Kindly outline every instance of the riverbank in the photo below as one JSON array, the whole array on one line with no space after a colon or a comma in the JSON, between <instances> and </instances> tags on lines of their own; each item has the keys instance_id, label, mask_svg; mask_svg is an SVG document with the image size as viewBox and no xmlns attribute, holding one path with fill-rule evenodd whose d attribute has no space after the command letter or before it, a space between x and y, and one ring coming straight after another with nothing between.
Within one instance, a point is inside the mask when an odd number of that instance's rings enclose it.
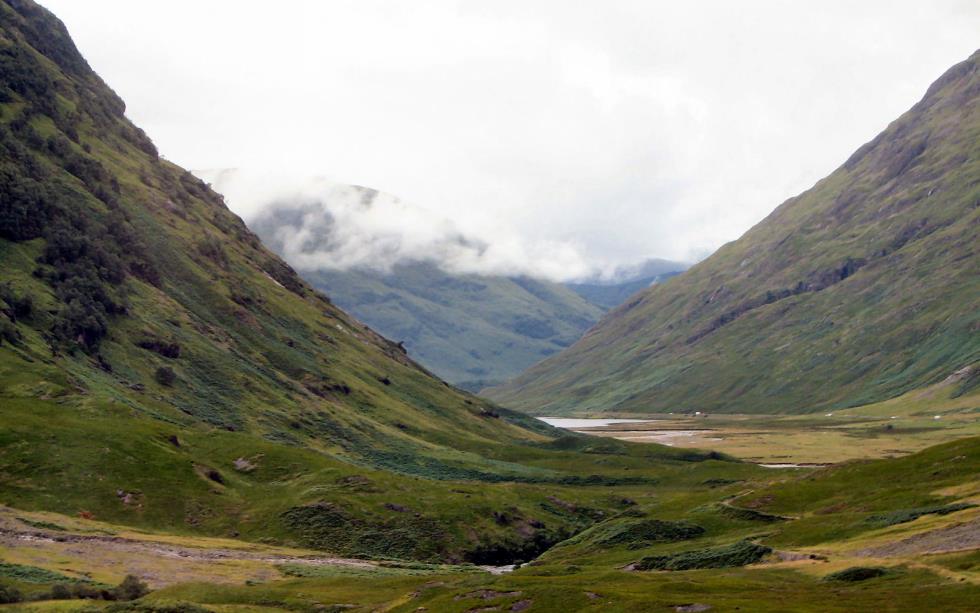
<instances>
[{"instance_id":1,"label":"riverbank","mask_svg":"<svg viewBox=\"0 0 980 613\"><path fill-rule=\"evenodd\" d=\"M720 451L750 462L776 467L802 467L826 465L849 460L904 456L945 441L980 435L980 395L941 400L931 396L928 390L921 390L888 401L825 413L806 415L655 414L639 417L595 418L543 417L542 421L578 432L633 442L662 444L677 447Z\"/></svg>"}]
</instances>

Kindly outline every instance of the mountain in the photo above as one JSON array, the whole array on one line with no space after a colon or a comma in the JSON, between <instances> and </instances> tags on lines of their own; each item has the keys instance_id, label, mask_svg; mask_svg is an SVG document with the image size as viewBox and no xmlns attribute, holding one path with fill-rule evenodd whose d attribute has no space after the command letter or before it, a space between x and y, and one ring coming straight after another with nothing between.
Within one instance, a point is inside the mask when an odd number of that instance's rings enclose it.
<instances>
[{"instance_id":1,"label":"mountain","mask_svg":"<svg viewBox=\"0 0 980 613\"><path fill-rule=\"evenodd\" d=\"M21 510L47 511L157 530L317 547L351 555L504 563L528 557L610 513L620 504L600 490L579 484L644 484L656 479L643 465L669 471L718 456L714 454L605 445L623 461L598 470L575 437L450 387L413 362L402 348L347 315L267 248L203 181L159 156L151 140L125 117L125 104L90 68L57 18L31 1L9 0L0 4L0 500ZM559 494L565 507L547 502Z\"/></svg>"},{"instance_id":2,"label":"mountain","mask_svg":"<svg viewBox=\"0 0 980 613\"><path fill-rule=\"evenodd\" d=\"M557 283L525 276L485 275L446 272L435 260L395 261L387 270L365 265L336 268L339 257L333 244L343 232L321 201L296 204L277 203L262 210L249 224L266 245L299 268L303 277L315 288L329 294L338 305L386 337L401 342L410 356L440 377L464 389L475 391L511 378L542 359L572 344L600 317L604 310ZM365 206L384 207L388 202L371 195L373 190L354 187L332 195L336 198L354 197L360 202L368 195ZM286 248L297 236L305 239L299 248Z\"/></svg>"},{"instance_id":3,"label":"mountain","mask_svg":"<svg viewBox=\"0 0 980 613\"><path fill-rule=\"evenodd\" d=\"M574 282L564 283L567 287L589 302L607 310L612 309L622 304L634 294L655 284L666 280L688 269L690 264L659 259L649 259L637 265L617 268L609 278L597 277Z\"/></svg>"},{"instance_id":4,"label":"mountain","mask_svg":"<svg viewBox=\"0 0 980 613\"><path fill-rule=\"evenodd\" d=\"M960 394L980 385L980 239L980 52L946 72L915 106L851 156L840 168L805 192L784 202L762 222L683 274L649 288L603 318L585 337L567 350L535 366L511 382L486 391L489 397L506 405L541 414L589 412L806 412L873 402L946 379Z\"/></svg>"},{"instance_id":5,"label":"mountain","mask_svg":"<svg viewBox=\"0 0 980 613\"><path fill-rule=\"evenodd\" d=\"M824 467L767 468L712 452L618 441L565 432L453 388L428 374L395 345L346 315L265 247L204 183L159 156L151 141L125 118L123 102L90 70L56 17L29 0L0 0L0 604L4 610L169 612L252 611L449 611L763 611L976 610L980 437L965 438L903 456ZM969 416L971 396L949 402L941 383L932 398L916 392L901 411L942 410L952 438ZM901 422L880 432L868 423L869 436L910 436L921 430ZM862 409L880 417L898 410L890 403Z\"/></svg>"}]
</instances>

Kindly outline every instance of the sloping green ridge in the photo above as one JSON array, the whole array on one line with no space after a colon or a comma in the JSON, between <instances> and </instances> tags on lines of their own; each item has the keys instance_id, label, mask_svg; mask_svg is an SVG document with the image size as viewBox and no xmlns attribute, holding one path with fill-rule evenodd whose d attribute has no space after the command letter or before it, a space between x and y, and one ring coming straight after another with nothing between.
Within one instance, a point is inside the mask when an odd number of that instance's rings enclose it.
<instances>
[{"instance_id":1,"label":"sloping green ridge","mask_svg":"<svg viewBox=\"0 0 980 613\"><path fill-rule=\"evenodd\" d=\"M978 386L977 368L953 374L980 361L980 74L980 52L951 69L930 87L924 98L836 171L799 196L789 199L755 227L682 275L655 286L609 314L579 342L508 383L484 392L497 402L536 413L710 411L741 412L802 412L874 402L951 377L961 392Z\"/></svg>"},{"instance_id":2,"label":"sloping green ridge","mask_svg":"<svg viewBox=\"0 0 980 613\"><path fill-rule=\"evenodd\" d=\"M383 437L389 445L424 445L430 436L536 439L538 435L486 415L489 406L445 385L412 362L398 346L356 322L303 282L228 210L217 195L189 173L158 157L152 143L123 116L124 104L90 70L67 37L60 23L35 4L16 2L2 5L3 27L0 43L2 175L6 194L0 214L0 264L2 268L4 341L0 350L5 396L43 397L81 405L107 400L176 424L203 424L234 431L246 431L288 443L356 453L359 446Z\"/></svg>"}]
</instances>

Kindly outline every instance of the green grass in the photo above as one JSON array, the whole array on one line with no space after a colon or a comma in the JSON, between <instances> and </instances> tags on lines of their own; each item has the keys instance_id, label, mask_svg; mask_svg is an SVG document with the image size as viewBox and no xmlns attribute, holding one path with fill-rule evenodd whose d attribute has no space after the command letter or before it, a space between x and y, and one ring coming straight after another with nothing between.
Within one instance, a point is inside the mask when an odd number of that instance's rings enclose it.
<instances>
[{"instance_id":1,"label":"green grass","mask_svg":"<svg viewBox=\"0 0 980 613\"><path fill-rule=\"evenodd\" d=\"M980 550L975 550L970 552L948 555L934 556L930 558L930 561L938 565L953 571L964 572L972 572L976 573L980 572Z\"/></svg>"},{"instance_id":2,"label":"green grass","mask_svg":"<svg viewBox=\"0 0 980 613\"><path fill-rule=\"evenodd\" d=\"M0 417L0 501L18 508L53 511L69 515L84 513L103 520L182 534L225 535L236 532L241 538L326 548L344 554L436 560L485 555L489 548L500 556L525 556L528 549L575 532L622 510L620 499L641 496L654 483L668 483L679 489L711 477L741 478L766 471L753 466L713 460L692 463L670 449L617 443L611 454L548 450L537 446L487 446L484 453L554 477L529 482L500 476L492 483L416 477L353 464L311 449L279 444L253 435L203 427L177 427L115 405L81 408L45 401L9 398ZM254 468L245 472L234 469L238 458L250 458ZM563 483L564 476L595 475L601 478ZM207 478L208 470L218 471L223 483ZM483 469L489 472L497 465L488 460ZM169 439L176 434L179 448ZM479 538L468 536L478 528Z\"/></svg>"},{"instance_id":3,"label":"green grass","mask_svg":"<svg viewBox=\"0 0 980 613\"><path fill-rule=\"evenodd\" d=\"M25 583L49 584L54 583L72 583L80 581L79 579L66 576L62 574L45 569L31 566L4 563L0 562L0 578L9 579Z\"/></svg>"},{"instance_id":4,"label":"green grass","mask_svg":"<svg viewBox=\"0 0 980 613\"><path fill-rule=\"evenodd\" d=\"M901 458L847 463L771 487L738 499L739 505L781 515L795 516L800 518L785 524L772 542L779 544L813 545L848 538L893 524L911 520L909 510L942 512L953 518L973 505L937 493L945 488L972 482L980 467L980 439L970 438L930 448L922 452Z\"/></svg>"},{"instance_id":5,"label":"green grass","mask_svg":"<svg viewBox=\"0 0 980 613\"><path fill-rule=\"evenodd\" d=\"M461 613L479 607L496 606L505 611L518 601L532 600L532 611L576 611L597 607L614 612L664 610L683 604L704 603L716 610L745 610L767 612L848 612L858 610L895 611L927 610L970 611L977 592L974 586L952 583L925 571L911 571L861 583L822 582L788 570L735 569L685 571L679 581L677 573L629 573L606 570L584 570L574 575L543 574L530 569L497 579L446 577L431 578L421 586L418 579L395 578L387 580L345 579L303 579L249 587L214 587L201 584L172 587L149 596L148 601L181 599L215 607L226 604L271 606L311 612L316 605L355 604L354 610L366 611L386 603L389 611L408 612L424 606L431 611Z\"/></svg>"},{"instance_id":6,"label":"green grass","mask_svg":"<svg viewBox=\"0 0 980 613\"><path fill-rule=\"evenodd\" d=\"M913 521L925 515L945 515L970 508L974 508L978 505L969 503L955 503L955 504L925 507L910 509L901 509L883 514L876 515L869 517L866 521L881 527L889 526Z\"/></svg>"}]
</instances>

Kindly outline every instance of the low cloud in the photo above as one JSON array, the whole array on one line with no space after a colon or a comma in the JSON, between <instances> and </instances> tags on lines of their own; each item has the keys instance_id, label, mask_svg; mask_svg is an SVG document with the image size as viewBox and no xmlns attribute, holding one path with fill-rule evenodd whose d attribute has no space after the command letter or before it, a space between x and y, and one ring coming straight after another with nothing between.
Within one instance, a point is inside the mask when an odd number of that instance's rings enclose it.
<instances>
[{"instance_id":1,"label":"low cloud","mask_svg":"<svg viewBox=\"0 0 980 613\"><path fill-rule=\"evenodd\" d=\"M387 203L383 217L396 216L405 230L363 211L345 217L345 228L362 234L333 255L345 262L385 262L388 252L426 258L445 250L448 265L476 271L524 271L562 279L657 257L693 261L740 235L785 199L813 185L914 103L938 75L976 50L980 3L967 0L826 0L814 2L699 0L685 3L620 0L613 2L430 0L403 3L379 0L248 2L225 0L163 2L44 0L65 22L88 61L127 102L127 114L151 136L163 154L183 167L256 169L298 181L272 180L228 201L243 218L322 172L338 183L371 186L426 208L410 215ZM459 234L480 247L458 246Z\"/></svg>"},{"instance_id":2,"label":"low cloud","mask_svg":"<svg viewBox=\"0 0 980 613\"><path fill-rule=\"evenodd\" d=\"M517 276L522 275L559 281L583 279L613 274L590 263L572 243L550 240L527 241L513 232L502 232L499 226L487 233L463 232L451 219L374 189L337 183L322 178L308 179L270 175L239 170L196 171L196 174L225 196L231 207L242 214L250 225L298 270L339 269L370 269L386 272L399 263L430 261L450 273Z\"/></svg>"}]
</instances>

